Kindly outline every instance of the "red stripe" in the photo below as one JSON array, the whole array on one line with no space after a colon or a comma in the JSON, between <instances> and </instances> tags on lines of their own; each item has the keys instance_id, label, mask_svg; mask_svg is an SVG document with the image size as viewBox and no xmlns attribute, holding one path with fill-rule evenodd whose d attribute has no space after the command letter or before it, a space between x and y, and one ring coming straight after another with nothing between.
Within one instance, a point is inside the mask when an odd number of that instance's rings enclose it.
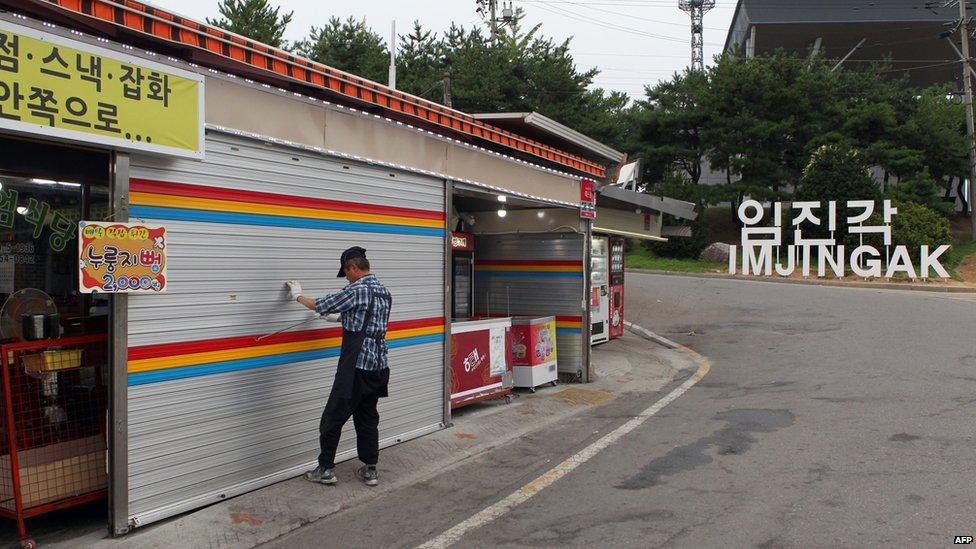
<instances>
[{"instance_id":1,"label":"red stripe","mask_svg":"<svg viewBox=\"0 0 976 549\"><path fill-rule=\"evenodd\" d=\"M290 343L309 340L337 337L341 336L342 331L340 327L322 329L287 332L259 341L255 339L261 335L242 336L236 337L131 347L128 351L128 360L140 360L213 351L262 346L285 343ZM441 317L391 322L388 327L388 331L394 331L435 326L443 326L445 320Z\"/></svg>"},{"instance_id":2,"label":"red stripe","mask_svg":"<svg viewBox=\"0 0 976 549\"><path fill-rule=\"evenodd\" d=\"M483 265L486 266L582 266L584 262L580 261L550 260L476 260L474 265L479 266Z\"/></svg>"},{"instance_id":3,"label":"red stripe","mask_svg":"<svg viewBox=\"0 0 976 549\"><path fill-rule=\"evenodd\" d=\"M446 216L442 212L376 205L266 193L187 184L139 179L130 179L130 188L132 192L152 193L173 196L199 198L273 205L338 210L360 213L402 216L423 219L444 220Z\"/></svg>"}]
</instances>

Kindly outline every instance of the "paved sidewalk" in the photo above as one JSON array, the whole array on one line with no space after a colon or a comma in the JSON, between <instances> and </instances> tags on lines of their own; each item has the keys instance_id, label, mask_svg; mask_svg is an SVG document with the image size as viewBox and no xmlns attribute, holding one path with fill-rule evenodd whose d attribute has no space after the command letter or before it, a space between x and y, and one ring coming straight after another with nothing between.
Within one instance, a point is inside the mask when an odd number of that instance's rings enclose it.
<instances>
[{"instance_id":1,"label":"paved sidewalk","mask_svg":"<svg viewBox=\"0 0 976 549\"><path fill-rule=\"evenodd\" d=\"M593 360L599 381L589 384L575 384L541 388L535 395L523 391L509 406L500 401L462 409L455 414L453 427L383 450L381 454L381 486L367 489L353 475L360 462L352 459L336 467L340 482L337 486L320 486L297 477L161 523L140 528L121 539L107 539L102 530L80 537L50 539L37 532L37 540L46 547L141 548L201 547L216 548L246 548L270 541L312 522L446 472L463 464L468 460L530 433L538 431L612 401L621 394L648 393L659 391L677 378L692 373L697 365L691 356L628 333L625 338L594 348Z\"/></svg>"}]
</instances>

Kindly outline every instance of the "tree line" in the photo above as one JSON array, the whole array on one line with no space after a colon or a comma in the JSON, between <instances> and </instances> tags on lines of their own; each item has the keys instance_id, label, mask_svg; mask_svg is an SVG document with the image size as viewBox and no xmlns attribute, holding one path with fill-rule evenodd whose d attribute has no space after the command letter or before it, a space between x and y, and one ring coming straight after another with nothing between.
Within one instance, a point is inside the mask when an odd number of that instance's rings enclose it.
<instances>
[{"instance_id":1,"label":"tree line","mask_svg":"<svg viewBox=\"0 0 976 549\"><path fill-rule=\"evenodd\" d=\"M539 112L607 144L619 145L625 142L623 120L630 101L626 94L592 87L598 69L579 70L570 52L570 39L560 42L541 34L541 25L524 28L524 12L517 10L513 21L493 37L487 28L455 25L440 33L416 21L408 34L400 36L397 51L397 89L435 102L444 102L446 85L454 108L471 113L494 112ZM267 0L221 0L218 6L221 18L207 19L209 23L273 46L286 49L313 60L376 82L387 83L390 54L386 40L362 20L332 16L320 26L313 25L307 37L290 44L283 37L293 15L270 5Z\"/></svg>"}]
</instances>

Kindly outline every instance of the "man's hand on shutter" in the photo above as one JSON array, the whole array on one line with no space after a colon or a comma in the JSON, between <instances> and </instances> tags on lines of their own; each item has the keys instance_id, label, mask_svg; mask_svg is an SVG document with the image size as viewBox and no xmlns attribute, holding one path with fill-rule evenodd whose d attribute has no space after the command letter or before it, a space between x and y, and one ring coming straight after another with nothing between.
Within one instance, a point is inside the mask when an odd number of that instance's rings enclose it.
<instances>
[{"instance_id":1,"label":"man's hand on shutter","mask_svg":"<svg viewBox=\"0 0 976 549\"><path fill-rule=\"evenodd\" d=\"M290 280L286 282L286 286L289 292L290 300L297 300L301 296L303 291L300 283L296 280Z\"/></svg>"}]
</instances>

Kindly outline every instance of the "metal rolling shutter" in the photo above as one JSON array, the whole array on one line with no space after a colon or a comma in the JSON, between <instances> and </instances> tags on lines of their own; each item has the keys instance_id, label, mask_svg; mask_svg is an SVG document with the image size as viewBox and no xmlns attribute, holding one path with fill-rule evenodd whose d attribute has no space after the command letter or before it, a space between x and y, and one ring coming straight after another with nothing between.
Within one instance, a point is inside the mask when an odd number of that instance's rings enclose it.
<instances>
[{"instance_id":1,"label":"metal rolling shutter","mask_svg":"<svg viewBox=\"0 0 976 549\"><path fill-rule=\"evenodd\" d=\"M164 295L132 296L129 309L128 468L130 521L139 526L300 474L318 455L318 422L337 366L337 325L319 321L296 328L304 337L283 336L256 343L255 338L311 316L310 312L288 300L284 280L300 279L308 295L322 295L342 288L346 280L336 278L339 252L356 244L366 248L375 273L394 295L389 337L391 374L390 398L380 400L380 446L387 446L443 427L443 334L444 182L438 179L338 160L321 155L226 134L208 133L205 162L148 157L132 158L131 179L131 216L169 227L169 289ZM339 449L341 459L355 456L351 421Z\"/></svg>"},{"instance_id":2,"label":"metal rolling shutter","mask_svg":"<svg viewBox=\"0 0 976 549\"><path fill-rule=\"evenodd\" d=\"M582 304L584 293L584 235L577 233L514 234L477 236L475 247L475 289L474 305L476 313L494 315L536 315L557 317L557 356L559 371L575 375L583 371Z\"/></svg>"}]
</instances>

